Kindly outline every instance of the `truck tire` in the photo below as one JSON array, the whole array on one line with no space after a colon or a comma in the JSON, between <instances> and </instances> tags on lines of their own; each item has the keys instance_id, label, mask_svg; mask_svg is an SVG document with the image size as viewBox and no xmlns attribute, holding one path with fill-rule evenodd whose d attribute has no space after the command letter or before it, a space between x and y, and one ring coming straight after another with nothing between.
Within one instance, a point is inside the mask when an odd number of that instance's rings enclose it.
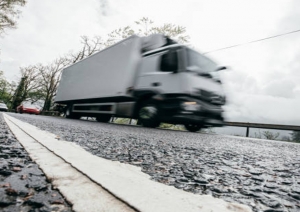
<instances>
[{"instance_id":1,"label":"truck tire","mask_svg":"<svg viewBox=\"0 0 300 212\"><path fill-rule=\"evenodd\" d=\"M97 117L96 118L97 121L100 122L106 123L109 122L112 116L110 115L105 114L101 115Z\"/></svg>"},{"instance_id":2,"label":"truck tire","mask_svg":"<svg viewBox=\"0 0 300 212\"><path fill-rule=\"evenodd\" d=\"M76 114L72 112L72 105L71 105L67 107L65 113L65 118L74 119L80 119L80 115Z\"/></svg>"},{"instance_id":3,"label":"truck tire","mask_svg":"<svg viewBox=\"0 0 300 212\"><path fill-rule=\"evenodd\" d=\"M159 114L159 109L157 105L154 101L146 101L148 102L143 103L139 109L138 114L138 119L144 127L155 128L159 126L160 125Z\"/></svg>"},{"instance_id":4,"label":"truck tire","mask_svg":"<svg viewBox=\"0 0 300 212\"><path fill-rule=\"evenodd\" d=\"M202 127L202 125L196 124L185 124L184 127L185 125L185 129L191 132L195 132L199 131Z\"/></svg>"},{"instance_id":5,"label":"truck tire","mask_svg":"<svg viewBox=\"0 0 300 212\"><path fill-rule=\"evenodd\" d=\"M71 106L68 106L66 109L64 116L66 118L71 118Z\"/></svg>"}]
</instances>

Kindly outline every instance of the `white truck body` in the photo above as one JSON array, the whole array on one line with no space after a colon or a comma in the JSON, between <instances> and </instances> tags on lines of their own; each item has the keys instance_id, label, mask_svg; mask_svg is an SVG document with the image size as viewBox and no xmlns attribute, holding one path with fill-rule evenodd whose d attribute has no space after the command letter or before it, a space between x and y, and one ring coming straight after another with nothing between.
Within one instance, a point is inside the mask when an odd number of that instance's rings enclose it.
<instances>
[{"instance_id":1,"label":"white truck body","mask_svg":"<svg viewBox=\"0 0 300 212\"><path fill-rule=\"evenodd\" d=\"M141 59L140 47L141 43L141 39L137 36L133 36L121 42L95 54L64 69L58 89L56 97L56 102L63 101L91 99L97 98L121 96L126 96L126 89L133 86L136 72L137 72L138 65Z\"/></svg>"}]
</instances>

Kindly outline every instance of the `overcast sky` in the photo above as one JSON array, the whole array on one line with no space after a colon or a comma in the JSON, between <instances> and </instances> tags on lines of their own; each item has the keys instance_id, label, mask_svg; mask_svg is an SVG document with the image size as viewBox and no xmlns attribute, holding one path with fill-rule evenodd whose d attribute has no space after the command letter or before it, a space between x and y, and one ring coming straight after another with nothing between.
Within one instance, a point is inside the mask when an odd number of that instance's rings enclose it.
<instances>
[{"instance_id":1,"label":"overcast sky","mask_svg":"<svg viewBox=\"0 0 300 212\"><path fill-rule=\"evenodd\" d=\"M18 28L14 30L8 30L0 39L0 68L9 80L18 80L20 66L33 65L39 63L49 63L56 58L80 47L80 35L92 36L98 35L104 36L112 30L129 25L133 25L135 21L143 17L148 17L154 21L157 26L166 23L173 23L186 27L191 43L197 50L204 52L300 29L300 2L296 0L193 0L105 0L28 0L28 4L22 9L22 13L18 22ZM222 72L222 77L229 102L225 108L227 120L232 121L241 121L300 125L300 32L289 35L221 51L213 52L207 55L221 64L230 66L231 70Z\"/></svg>"}]
</instances>

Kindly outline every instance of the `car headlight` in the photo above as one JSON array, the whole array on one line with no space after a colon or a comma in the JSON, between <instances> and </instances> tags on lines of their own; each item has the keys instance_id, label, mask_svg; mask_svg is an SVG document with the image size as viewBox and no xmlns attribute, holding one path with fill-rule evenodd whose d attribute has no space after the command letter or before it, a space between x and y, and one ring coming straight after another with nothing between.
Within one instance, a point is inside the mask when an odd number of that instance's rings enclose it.
<instances>
[{"instance_id":1,"label":"car headlight","mask_svg":"<svg viewBox=\"0 0 300 212\"><path fill-rule=\"evenodd\" d=\"M198 111L202 108L201 107L197 102L183 102L181 105L182 108L187 111Z\"/></svg>"}]
</instances>

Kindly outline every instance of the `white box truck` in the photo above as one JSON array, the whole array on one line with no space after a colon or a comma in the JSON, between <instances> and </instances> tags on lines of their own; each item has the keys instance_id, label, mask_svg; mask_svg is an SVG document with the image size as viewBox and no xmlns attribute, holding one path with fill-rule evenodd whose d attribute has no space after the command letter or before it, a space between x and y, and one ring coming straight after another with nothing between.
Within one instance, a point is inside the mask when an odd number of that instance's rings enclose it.
<instances>
[{"instance_id":1,"label":"white box truck","mask_svg":"<svg viewBox=\"0 0 300 212\"><path fill-rule=\"evenodd\" d=\"M144 127L158 127L161 122L177 124L183 124L187 130L194 132L208 126L222 126L224 121L222 107L225 103L225 98L220 80L214 77L215 73L226 67L218 67L216 63L194 50L184 45L179 44L160 33L146 37L141 37L134 35L87 58L64 69L62 75L55 98L55 103L66 105L65 114L67 118L77 119L82 116L95 117L100 122L108 122L112 116L138 119Z\"/></svg>"}]
</instances>

